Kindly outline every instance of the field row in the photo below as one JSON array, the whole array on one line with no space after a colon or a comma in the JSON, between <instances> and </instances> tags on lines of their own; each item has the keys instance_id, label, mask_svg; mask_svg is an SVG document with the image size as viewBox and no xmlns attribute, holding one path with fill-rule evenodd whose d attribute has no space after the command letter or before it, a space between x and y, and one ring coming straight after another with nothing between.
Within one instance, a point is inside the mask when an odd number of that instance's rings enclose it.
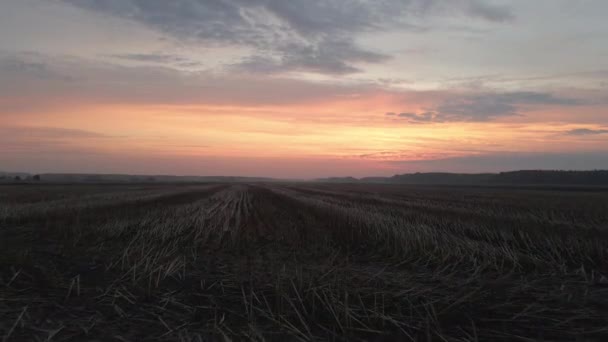
<instances>
[{"instance_id":1,"label":"field row","mask_svg":"<svg viewBox=\"0 0 608 342\"><path fill-rule=\"evenodd\" d=\"M128 341L159 340L195 341L213 339L288 340L449 340L468 341L494 339L602 340L608 334L608 237L606 233L608 195L548 191L306 184L214 184L206 185L76 188L7 189L0 202L0 237L5 245L1 260L0 304L1 328L16 340L33 339L63 341L90 338Z\"/></svg>"}]
</instances>

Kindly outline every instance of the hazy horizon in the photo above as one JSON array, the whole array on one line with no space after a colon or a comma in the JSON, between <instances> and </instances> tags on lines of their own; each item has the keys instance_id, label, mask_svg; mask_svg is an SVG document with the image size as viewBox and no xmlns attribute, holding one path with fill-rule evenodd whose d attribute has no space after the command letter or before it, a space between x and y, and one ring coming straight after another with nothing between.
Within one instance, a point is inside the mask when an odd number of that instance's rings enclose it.
<instances>
[{"instance_id":1,"label":"hazy horizon","mask_svg":"<svg viewBox=\"0 0 608 342\"><path fill-rule=\"evenodd\" d=\"M390 175L366 175L362 176L342 175L333 175L310 177L277 177L262 175L215 174L199 175L201 174L177 174L146 172L142 173L129 173L119 172L115 173L83 172L32 172L25 170L0 170L0 175L5 174L11 175L18 174L26 174L31 176L38 175L79 175L106 176L165 177L185 177L232 178L264 178L276 180L311 181L318 179L328 179L353 178L357 179L374 178L390 178L394 176L409 175L418 173L423 174L447 174L470 175L498 174L502 173L536 171L534 172L549 172L553 171L562 172L574 172L578 171L587 172L594 172L598 171L603 172L608 170L598 169L517 169L515 170L505 170L481 172L455 172L440 170L431 170L433 171L399 173Z\"/></svg>"},{"instance_id":2,"label":"hazy horizon","mask_svg":"<svg viewBox=\"0 0 608 342\"><path fill-rule=\"evenodd\" d=\"M39 173L149 174L294 178L389 176L417 172L448 172L477 173L532 169L589 170L608 169L608 24L608 1L402 0L313 0L179 0L168 2L131 0L4 0L0 8L0 170Z\"/></svg>"}]
</instances>

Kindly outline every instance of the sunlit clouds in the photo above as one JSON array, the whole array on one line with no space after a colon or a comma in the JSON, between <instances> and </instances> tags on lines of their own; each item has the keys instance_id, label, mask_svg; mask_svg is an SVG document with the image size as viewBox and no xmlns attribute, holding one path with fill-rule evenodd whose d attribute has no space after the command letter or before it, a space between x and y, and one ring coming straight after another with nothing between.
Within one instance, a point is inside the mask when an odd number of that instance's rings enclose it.
<instances>
[{"instance_id":1,"label":"sunlit clouds","mask_svg":"<svg viewBox=\"0 0 608 342\"><path fill-rule=\"evenodd\" d=\"M608 168L608 50L604 37L608 26L597 13L608 9L601 0L581 3L474 1L292 1L266 1L182 0L164 4L149 2L8 0L0 5L0 169L40 172L84 172L248 175L303 178L322 176L370 176L419 171L453 171L476 172L532 168ZM565 19L557 6L570 14Z\"/></svg>"}]
</instances>

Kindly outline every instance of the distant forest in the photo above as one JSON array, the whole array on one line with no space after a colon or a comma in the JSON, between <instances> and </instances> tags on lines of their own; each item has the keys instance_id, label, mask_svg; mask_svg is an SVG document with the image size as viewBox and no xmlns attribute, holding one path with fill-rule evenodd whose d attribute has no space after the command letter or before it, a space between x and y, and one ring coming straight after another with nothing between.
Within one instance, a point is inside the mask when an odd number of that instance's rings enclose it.
<instances>
[{"instance_id":1,"label":"distant forest","mask_svg":"<svg viewBox=\"0 0 608 342\"><path fill-rule=\"evenodd\" d=\"M479 183L483 184L487 183L496 184L546 184L551 185L556 184L589 185L608 185L608 171L541 171L529 170L525 171L502 172L497 174L461 174L439 173L424 173L397 175L391 178L401 183L432 183L439 184L443 182L453 184L474 184Z\"/></svg>"},{"instance_id":2,"label":"distant forest","mask_svg":"<svg viewBox=\"0 0 608 342\"><path fill-rule=\"evenodd\" d=\"M396 175L391 177L370 177L358 179L352 177L319 179L318 181L348 183L352 182L373 183L425 184L448 185L599 185L608 186L608 170L580 171L564 171L532 170L524 170L518 171L495 173L466 174L462 173L417 173Z\"/></svg>"},{"instance_id":3,"label":"distant forest","mask_svg":"<svg viewBox=\"0 0 608 342\"><path fill-rule=\"evenodd\" d=\"M258 182L298 182L309 181L329 183L377 183L400 184L451 185L557 185L608 186L608 170L576 171L523 170L509 172L472 174L435 172L436 173L416 173L395 175L391 177L366 177L362 178L344 177L323 178L311 180L302 180L250 177L208 176L127 175L111 174L45 174L33 175L25 173L0 173L0 183L35 183L39 182L48 183L210 183L219 182L226 183L243 182L247 183Z\"/></svg>"}]
</instances>

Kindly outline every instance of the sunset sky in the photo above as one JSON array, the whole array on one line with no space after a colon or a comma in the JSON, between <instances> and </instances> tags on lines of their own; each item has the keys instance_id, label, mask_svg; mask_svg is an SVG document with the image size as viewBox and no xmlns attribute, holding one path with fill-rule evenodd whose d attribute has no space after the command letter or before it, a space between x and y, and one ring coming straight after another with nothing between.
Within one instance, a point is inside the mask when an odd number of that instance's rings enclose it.
<instances>
[{"instance_id":1,"label":"sunset sky","mask_svg":"<svg viewBox=\"0 0 608 342\"><path fill-rule=\"evenodd\" d=\"M608 1L597 0L191 0L0 0L0 171L263 176L301 178L328 176L379 176L422 171L480 172L525 169L608 169Z\"/></svg>"}]
</instances>

